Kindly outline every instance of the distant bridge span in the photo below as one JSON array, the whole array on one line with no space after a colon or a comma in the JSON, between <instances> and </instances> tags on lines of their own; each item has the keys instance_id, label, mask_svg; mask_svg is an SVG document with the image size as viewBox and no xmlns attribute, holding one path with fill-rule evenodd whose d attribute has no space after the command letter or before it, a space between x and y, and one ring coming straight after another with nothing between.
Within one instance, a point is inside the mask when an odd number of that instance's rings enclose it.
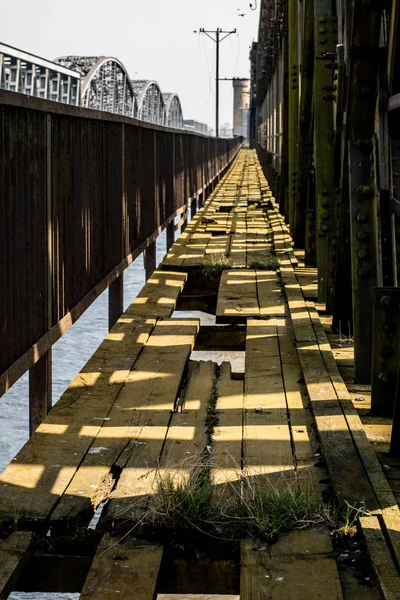
<instances>
[{"instance_id":1,"label":"distant bridge span","mask_svg":"<svg viewBox=\"0 0 400 600\"><path fill-rule=\"evenodd\" d=\"M150 80L132 80L122 62L113 57L99 56L67 56L59 57L53 62L0 43L0 88L41 98L135 118L152 123L177 129L184 129L182 109L180 99L176 93L163 93L156 81Z\"/></svg>"}]
</instances>

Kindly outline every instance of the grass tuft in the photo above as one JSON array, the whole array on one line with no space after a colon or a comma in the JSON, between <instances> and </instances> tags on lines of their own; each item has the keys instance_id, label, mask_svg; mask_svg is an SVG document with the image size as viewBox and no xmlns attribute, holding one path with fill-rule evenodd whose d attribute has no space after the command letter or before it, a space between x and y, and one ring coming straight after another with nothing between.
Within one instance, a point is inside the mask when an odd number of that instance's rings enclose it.
<instances>
[{"instance_id":1,"label":"grass tuft","mask_svg":"<svg viewBox=\"0 0 400 600\"><path fill-rule=\"evenodd\" d=\"M249 268L251 269L262 270L275 271L279 270L280 266L280 263L278 259L274 257L270 257L270 258L264 261L255 260L250 263Z\"/></svg>"},{"instance_id":2,"label":"grass tuft","mask_svg":"<svg viewBox=\"0 0 400 600\"><path fill-rule=\"evenodd\" d=\"M242 477L235 481L216 485L212 484L213 457L207 452L201 456L197 455L196 464L191 464L194 458L190 458L166 471L157 473L154 494L149 498L145 511L141 513L140 523L134 520L133 529L144 538L148 536L161 542L171 538L185 540L194 538L216 538L220 540L239 540L249 536L259 536L266 540L273 541L281 534L287 531L306 528L318 524L326 524L333 532L346 535L353 533L355 524L359 517L366 513L363 507L356 508L346 505L340 509L333 503L316 502L314 495L299 488L299 481L289 482L283 479L274 486L265 475L247 475L242 470ZM135 515L135 506L131 513Z\"/></svg>"},{"instance_id":3,"label":"grass tuft","mask_svg":"<svg viewBox=\"0 0 400 600\"><path fill-rule=\"evenodd\" d=\"M223 270L232 268L232 264L230 259L223 254L216 254L210 256L203 260L201 267L201 274L208 279L215 279L219 278Z\"/></svg>"}]
</instances>

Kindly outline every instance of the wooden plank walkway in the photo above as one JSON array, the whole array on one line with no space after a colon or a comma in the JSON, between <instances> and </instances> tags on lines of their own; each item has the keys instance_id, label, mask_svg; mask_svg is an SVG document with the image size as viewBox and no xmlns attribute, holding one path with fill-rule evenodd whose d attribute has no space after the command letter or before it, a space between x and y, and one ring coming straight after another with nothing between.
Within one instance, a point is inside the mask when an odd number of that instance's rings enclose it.
<instances>
[{"instance_id":1,"label":"wooden plank walkway","mask_svg":"<svg viewBox=\"0 0 400 600\"><path fill-rule=\"evenodd\" d=\"M19 525L28 537L2 542L21 547L21 557L0 573L0 585L9 590L15 573L23 572L25 556L31 552L29 529L71 531L85 529L99 504L107 502L99 523L103 534L82 590L81 598L135 597L141 599L228 598L341 598L361 600L362 594L343 595L339 580L343 576L337 565L328 530L322 527L287 533L273 546L252 537L241 542L239 595L197 594L163 594L161 582L163 547L138 542L131 534L119 536L125 522L134 529L165 482L174 488L188 484L200 466L215 489L215 497L230 502L246 493L247 485L278 493L303 491L317 503L330 487L339 503L368 510L358 523L371 557L381 598L395 598L400 558L400 513L394 497L337 366L334 353L314 303L317 273L303 267L253 150L242 150L232 167L173 246L167 256L32 437L0 477L0 519L12 524L17 508ZM245 366L243 377L232 371L231 362L194 361L191 357L201 325L199 319L173 317L186 283L194 276L202 287L201 272L208 260L222 263L216 295L215 324L207 334L218 340L217 347L226 349L233 340L244 340ZM351 369L351 359L345 354L346 368Z\"/></svg>"}]
</instances>

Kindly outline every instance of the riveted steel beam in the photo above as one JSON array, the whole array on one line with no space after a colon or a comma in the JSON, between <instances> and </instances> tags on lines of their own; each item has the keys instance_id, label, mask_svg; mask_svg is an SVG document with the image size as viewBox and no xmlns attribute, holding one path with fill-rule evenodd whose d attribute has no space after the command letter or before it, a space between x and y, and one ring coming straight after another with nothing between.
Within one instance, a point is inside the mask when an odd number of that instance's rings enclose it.
<instances>
[{"instance_id":1,"label":"riveted steel beam","mask_svg":"<svg viewBox=\"0 0 400 600\"><path fill-rule=\"evenodd\" d=\"M315 48L314 75L314 155L317 215L317 235L318 297L320 302L324 302L331 306L333 299L334 279L336 259L336 247L329 244L329 237L338 235L338 225L337 192L335 180L335 116L336 88L334 80L334 73L336 69L337 18L332 15L332 3L315 0L314 37Z\"/></svg>"},{"instance_id":2,"label":"riveted steel beam","mask_svg":"<svg viewBox=\"0 0 400 600\"><path fill-rule=\"evenodd\" d=\"M394 198L399 199L400 193L400 141L391 140L392 174L392 189ZM400 282L400 219L398 216L395 220L395 249L397 268L397 282Z\"/></svg>"},{"instance_id":3,"label":"riveted steel beam","mask_svg":"<svg viewBox=\"0 0 400 600\"><path fill-rule=\"evenodd\" d=\"M315 211L315 197L311 190L312 172L312 104L314 61L314 0L304 0L303 7L301 58L300 89L297 152L296 183L296 191L297 195L294 212L293 234L295 245L305 248L305 260L308 265L315 264L316 258Z\"/></svg>"},{"instance_id":4,"label":"riveted steel beam","mask_svg":"<svg viewBox=\"0 0 400 600\"><path fill-rule=\"evenodd\" d=\"M353 313L355 359L355 380L361 383L369 383L371 379L372 318L372 311L373 289L377 284L377 223L376 196L372 170L373 156L372 144L371 140L360 140L349 142L349 183L350 217L352 280Z\"/></svg>"},{"instance_id":5,"label":"riveted steel beam","mask_svg":"<svg viewBox=\"0 0 400 600\"><path fill-rule=\"evenodd\" d=\"M288 75L289 93L288 97L289 101L289 127L288 131L289 171L289 222L292 233L294 232L295 216L297 197L297 150L298 128L299 84L298 43L298 0L292 0L288 5L288 32L289 40L288 57L289 71Z\"/></svg>"}]
</instances>

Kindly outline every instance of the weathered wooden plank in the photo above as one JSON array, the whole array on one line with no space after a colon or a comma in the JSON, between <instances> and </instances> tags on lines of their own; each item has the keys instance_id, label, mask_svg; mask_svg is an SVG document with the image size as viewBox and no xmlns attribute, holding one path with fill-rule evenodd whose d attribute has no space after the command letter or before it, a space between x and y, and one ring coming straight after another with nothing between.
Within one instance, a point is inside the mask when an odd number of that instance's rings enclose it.
<instances>
[{"instance_id":1,"label":"weathered wooden plank","mask_svg":"<svg viewBox=\"0 0 400 600\"><path fill-rule=\"evenodd\" d=\"M304 531L295 531L284 535L271 547L256 539L246 539L241 542L241 561L240 600L263 600L267 599L298 600L302 599L315 600L323 598L334 600L339 600L343 599L336 562L333 553L329 532L326 528L315 528Z\"/></svg>"},{"instance_id":2,"label":"weathered wooden plank","mask_svg":"<svg viewBox=\"0 0 400 600\"><path fill-rule=\"evenodd\" d=\"M212 436L212 457L211 480L213 484L219 486L218 494L230 494L232 490L231 484L240 480L241 476L242 444L243 410L243 381L233 380L231 372L231 363L223 362L220 368L217 391L217 398L215 407L217 419Z\"/></svg>"},{"instance_id":3,"label":"weathered wooden plank","mask_svg":"<svg viewBox=\"0 0 400 600\"><path fill-rule=\"evenodd\" d=\"M348 502L352 505L358 505L364 502L369 510L374 510L378 508L376 497L371 487L353 442L352 436L326 369L317 344L309 343L297 344L298 353L314 415L331 479L332 484L340 502Z\"/></svg>"},{"instance_id":4,"label":"weathered wooden plank","mask_svg":"<svg viewBox=\"0 0 400 600\"><path fill-rule=\"evenodd\" d=\"M260 316L265 317L276 317L285 315L285 303L280 284L277 275L275 271L270 271L256 270L257 290L259 306Z\"/></svg>"},{"instance_id":5,"label":"weathered wooden plank","mask_svg":"<svg viewBox=\"0 0 400 600\"><path fill-rule=\"evenodd\" d=\"M187 273L155 270L152 274L136 298L128 308L125 314L153 318L163 318L171 316L175 308L177 301L187 279Z\"/></svg>"},{"instance_id":6,"label":"weathered wooden plank","mask_svg":"<svg viewBox=\"0 0 400 600\"><path fill-rule=\"evenodd\" d=\"M238 595L200 594L158 594L157 600L240 600L240 596Z\"/></svg>"},{"instance_id":7,"label":"weathered wooden plank","mask_svg":"<svg viewBox=\"0 0 400 600\"><path fill-rule=\"evenodd\" d=\"M244 269L242 270L229 270L223 271L219 286L216 313L216 323L243 322L249 317L258 316L260 311L258 301L256 272L253 270Z\"/></svg>"},{"instance_id":8,"label":"weathered wooden plank","mask_svg":"<svg viewBox=\"0 0 400 600\"><path fill-rule=\"evenodd\" d=\"M109 413L134 363L148 339L156 321L149 319L135 319L124 315L113 328L99 348L57 403L37 430L0 477L0 513L5 520L13 520L14 509L17 505L22 519L46 519L64 492L103 425L109 417Z\"/></svg>"},{"instance_id":9,"label":"weathered wooden plank","mask_svg":"<svg viewBox=\"0 0 400 600\"><path fill-rule=\"evenodd\" d=\"M391 543L394 553L400 565L400 510L374 450L369 441L362 423L345 384L339 372L332 350L318 314L313 304L308 302L308 307L315 331L319 341L319 346L324 364L334 388L355 444L369 480L373 489L382 513L383 524Z\"/></svg>"},{"instance_id":10,"label":"weathered wooden plank","mask_svg":"<svg viewBox=\"0 0 400 600\"><path fill-rule=\"evenodd\" d=\"M154 600L156 590L158 574L161 562L163 549L159 546L135 546L128 538L119 544L119 538L106 534L102 538L80 596L81 600L109 600L114 597L124 600Z\"/></svg>"},{"instance_id":11,"label":"weathered wooden plank","mask_svg":"<svg viewBox=\"0 0 400 600\"><path fill-rule=\"evenodd\" d=\"M106 484L114 465L127 466L127 470L122 472L113 497L133 497L151 493L158 461L178 394L186 365L193 347L199 326L199 321L194 319L183 320L167 319L158 323L126 380L114 405L81 464L52 515L52 520L74 519L91 504L95 505L110 495L111 489ZM104 493L100 492L105 486Z\"/></svg>"},{"instance_id":12,"label":"weathered wooden plank","mask_svg":"<svg viewBox=\"0 0 400 600\"><path fill-rule=\"evenodd\" d=\"M237 215L235 223L235 233L231 236L230 251L230 257L229 257L233 267L239 268L243 268L247 266L246 251L246 239L245 224L242 224Z\"/></svg>"},{"instance_id":13,"label":"weathered wooden plank","mask_svg":"<svg viewBox=\"0 0 400 600\"><path fill-rule=\"evenodd\" d=\"M287 411L286 399L282 376L279 346L276 326L270 325L268 321L257 321L249 319L247 323L245 377L245 409L243 435L243 461L246 475L269 475L264 479L274 486L285 486L292 481L295 474L295 469Z\"/></svg>"},{"instance_id":14,"label":"weathered wooden plank","mask_svg":"<svg viewBox=\"0 0 400 600\"><path fill-rule=\"evenodd\" d=\"M187 385L180 403L180 410L172 414L171 420L160 460L160 476L169 478L178 483L187 481L192 471L201 465L208 439L206 419L210 404L216 373L216 363L200 361L189 364Z\"/></svg>"},{"instance_id":15,"label":"weathered wooden plank","mask_svg":"<svg viewBox=\"0 0 400 600\"><path fill-rule=\"evenodd\" d=\"M378 586L382 594L383 600L398 600L400 587L399 586L400 578L391 556L390 552L379 522L378 518L374 516L361 517L359 521L361 531L363 535L371 560L372 565Z\"/></svg>"},{"instance_id":16,"label":"weathered wooden plank","mask_svg":"<svg viewBox=\"0 0 400 600\"><path fill-rule=\"evenodd\" d=\"M0 600L6 600L9 596L23 572L28 561L33 539L33 532L15 531L5 540L0 545Z\"/></svg>"}]
</instances>

